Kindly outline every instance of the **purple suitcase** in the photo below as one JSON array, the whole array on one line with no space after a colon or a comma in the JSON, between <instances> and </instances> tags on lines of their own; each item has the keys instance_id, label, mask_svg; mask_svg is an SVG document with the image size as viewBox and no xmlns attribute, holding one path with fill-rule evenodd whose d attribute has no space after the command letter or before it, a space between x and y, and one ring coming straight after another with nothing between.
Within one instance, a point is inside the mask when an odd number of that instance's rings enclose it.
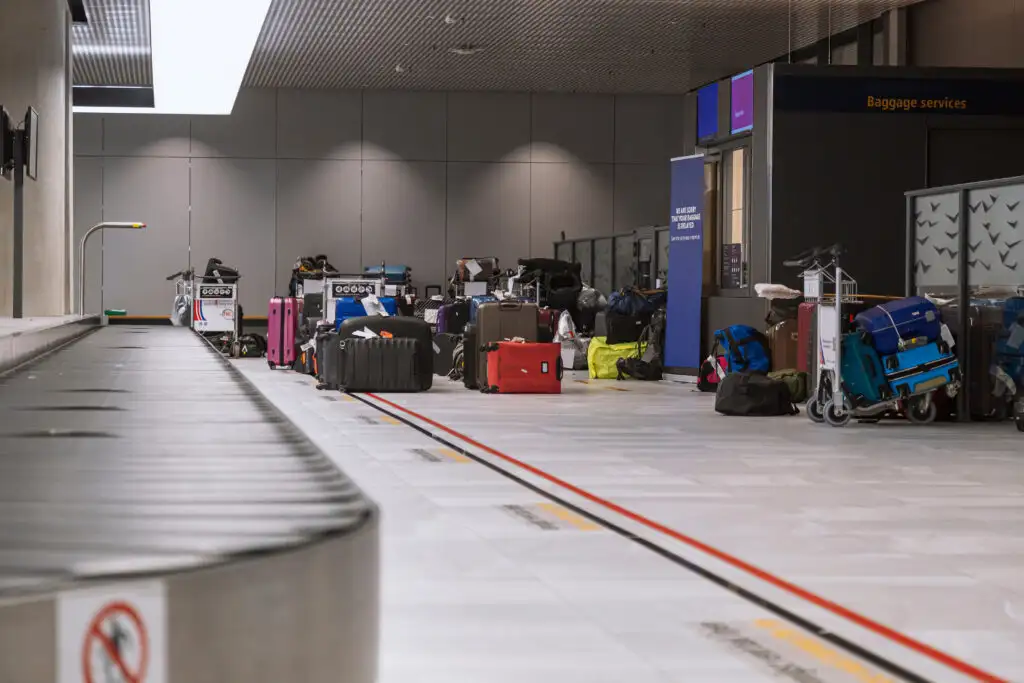
<instances>
[{"instance_id":1,"label":"purple suitcase","mask_svg":"<svg viewBox=\"0 0 1024 683\"><path fill-rule=\"evenodd\" d=\"M280 297L270 299L268 311L268 341L267 354L268 364L271 369L279 367L292 367L297 354L296 343L297 332L301 309L300 301L293 297L284 298Z\"/></svg>"}]
</instances>

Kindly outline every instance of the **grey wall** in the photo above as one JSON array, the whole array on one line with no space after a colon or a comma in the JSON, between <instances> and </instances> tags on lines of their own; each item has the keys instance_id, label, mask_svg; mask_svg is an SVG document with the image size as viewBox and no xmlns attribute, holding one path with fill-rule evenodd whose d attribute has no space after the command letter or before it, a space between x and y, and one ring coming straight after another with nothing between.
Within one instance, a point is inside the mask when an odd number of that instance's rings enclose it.
<instances>
[{"instance_id":1,"label":"grey wall","mask_svg":"<svg viewBox=\"0 0 1024 683\"><path fill-rule=\"evenodd\" d=\"M602 235L666 221L669 186L669 158L682 153L686 117L682 97L482 93L245 90L230 117L187 117L132 115L78 115L75 120L75 224L78 235L96 220L144 220L150 227L142 233L108 232L90 251L88 298L90 309L104 308L127 308L132 315L168 315L173 291L163 277L190 264L201 268L209 256L217 256L242 270L242 303L250 315L263 314L268 297L284 291L296 256L324 252L340 270L353 270L384 261L409 264L418 285L441 283L461 255L497 255L507 267L525 255L549 255L562 230L569 236Z\"/></svg>"}]
</instances>

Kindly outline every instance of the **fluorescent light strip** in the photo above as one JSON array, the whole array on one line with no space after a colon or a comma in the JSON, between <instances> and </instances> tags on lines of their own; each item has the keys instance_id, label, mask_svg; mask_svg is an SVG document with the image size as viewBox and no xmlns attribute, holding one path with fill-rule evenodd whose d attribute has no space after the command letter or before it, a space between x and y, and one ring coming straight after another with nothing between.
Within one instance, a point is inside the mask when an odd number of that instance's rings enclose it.
<instances>
[{"instance_id":1,"label":"fluorescent light strip","mask_svg":"<svg viewBox=\"0 0 1024 683\"><path fill-rule=\"evenodd\" d=\"M112 113L149 113L195 115L229 115L232 109L272 0L150 0L153 81L155 106L151 109L130 108L74 107L75 112Z\"/></svg>"}]
</instances>

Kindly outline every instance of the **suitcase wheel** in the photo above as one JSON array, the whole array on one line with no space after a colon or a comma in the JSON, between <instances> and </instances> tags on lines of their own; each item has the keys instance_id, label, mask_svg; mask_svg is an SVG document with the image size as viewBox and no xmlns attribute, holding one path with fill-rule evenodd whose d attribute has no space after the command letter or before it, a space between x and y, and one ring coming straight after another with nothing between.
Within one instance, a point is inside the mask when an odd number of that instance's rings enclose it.
<instances>
[{"instance_id":1,"label":"suitcase wheel","mask_svg":"<svg viewBox=\"0 0 1024 683\"><path fill-rule=\"evenodd\" d=\"M276 369L276 365L273 361L269 361L268 359L268 365L271 370L275 370Z\"/></svg>"},{"instance_id":2,"label":"suitcase wheel","mask_svg":"<svg viewBox=\"0 0 1024 683\"><path fill-rule=\"evenodd\" d=\"M564 369L563 364L561 358L558 358L556 365L556 376L559 381L563 380Z\"/></svg>"}]
</instances>

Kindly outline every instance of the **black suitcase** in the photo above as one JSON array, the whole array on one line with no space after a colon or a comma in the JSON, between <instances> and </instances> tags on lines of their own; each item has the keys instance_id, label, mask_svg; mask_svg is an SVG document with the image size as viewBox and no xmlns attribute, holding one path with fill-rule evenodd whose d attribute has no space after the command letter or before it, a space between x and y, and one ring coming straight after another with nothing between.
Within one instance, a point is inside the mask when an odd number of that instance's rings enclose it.
<instances>
[{"instance_id":1,"label":"black suitcase","mask_svg":"<svg viewBox=\"0 0 1024 683\"><path fill-rule=\"evenodd\" d=\"M412 338L350 338L342 340L340 344L341 372L340 389L350 392L419 392L429 390L432 384L433 374L430 366L423 367L420 341Z\"/></svg>"},{"instance_id":2,"label":"black suitcase","mask_svg":"<svg viewBox=\"0 0 1024 683\"><path fill-rule=\"evenodd\" d=\"M320 293L310 293L304 294L303 309L303 321L312 322L315 327L315 322L323 318L323 310L324 302L322 292Z\"/></svg>"},{"instance_id":3,"label":"black suitcase","mask_svg":"<svg viewBox=\"0 0 1024 683\"><path fill-rule=\"evenodd\" d=\"M318 384L317 388L321 390L330 390L335 391L339 389L341 376L340 339L337 332L331 330L318 334L317 338L316 359Z\"/></svg>"},{"instance_id":4,"label":"black suitcase","mask_svg":"<svg viewBox=\"0 0 1024 683\"><path fill-rule=\"evenodd\" d=\"M463 381L465 388L473 390L478 390L478 362L479 358L478 347L479 345L476 324L469 324L465 326L463 338Z\"/></svg>"},{"instance_id":5,"label":"black suitcase","mask_svg":"<svg viewBox=\"0 0 1024 683\"><path fill-rule=\"evenodd\" d=\"M447 377L451 372L453 365L453 357L455 348L463 340L460 335L444 333L439 333L434 338L434 364L433 371L436 376Z\"/></svg>"},{"instance_id":6,"label":"black suitcase","mask_svg":"<svg viewBox=\"0 0 1024 683\"><path fill-rule=\"evenodd\" d=\"M415 339L419 342L420 356L419 365L427 372L433 375L433 332L431 326L424 321L414 317L398 316L363 316L349 319L343 322L338 330L340 340L362 337L366 330L384 338L406 338Z\"/></svg>"},{"instance_id":7,"label":"black suitcase","mask_svg":"<svg viewBox=\"0 0 1024 683\"><path fill-rule=\"evenodd\" d=\"M969 398L971 418L975 420L1005 420L1010 415L1012 397L997 387L991 368L998 363L996 348L1003 329L1002 309L997 306L987 306L971 305L968 310L970 355L965 383ZM959 326L959 310L956 304L941 308L941 315L956 340L963 339ZM956 401L949 401L945 403L950 413Z\"/></svg>"},{"instance_id":8,"label":"black suitcase","mask_svg":"<svg viewBox=\"0 0 1024 683\"><path fill-rule=\"evenodd\" d=\"M607 330L606 343L610 345L625 343L633 343L638 342L643 331L650 324L651 314L632 315L624 315L609 311L606 314L606 324Z\"/></svg>"}]
</instances>

